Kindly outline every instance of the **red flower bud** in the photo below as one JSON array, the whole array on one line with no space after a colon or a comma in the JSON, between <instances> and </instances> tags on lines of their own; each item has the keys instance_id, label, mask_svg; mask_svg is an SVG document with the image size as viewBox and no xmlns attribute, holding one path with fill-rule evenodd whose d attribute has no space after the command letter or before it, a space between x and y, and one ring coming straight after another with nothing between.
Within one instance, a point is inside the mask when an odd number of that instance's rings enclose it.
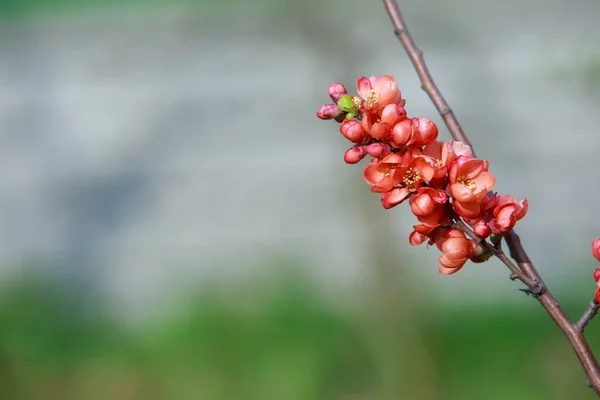
<instances>
[{"instance_id":1,"label":"red flower bud","mask_svg":"<svg viewBox=\"0 0 600 400\"><path fill-rule=\"evenodd\" d=\"M390 133L390 143L398 147L407 146L413 142L413 121L409 118L404 118L395 125Z\"/></svg>"},{"instance_id":2,"label":"red flower bud","mask_svg":"<svg viewBox=\"0 0 600 400\"><path fill-rule=\"evenodd\" d=\"M358 121L351 119L345 119L342 123L340 127L340 131L346 138L355 143L361 142L363 138L365 133L361 125Z\"/></svg>"},{"instance_id":3,"label":"red flower bud","mask_svg":"<svg viewBox=\"0 0 600 400\"><path fill-rule=\"evenodd\" d=\"M347 91L345 87L340 83L334 83L329 86L328 91L329 94L332 100L337 104L337 103L341 97L347 94Z\"/></svg>"},{"instance_id":4,"label":"red flower bud","mask_svg":"<svg viewBox=\"0 0 600 400\"><path fill-rule=\"evenodd\" d=\"M593 277L595 281L600 281L600 268L597 268L594 270Z\"/></svg>"},{"instance_id":5,"label":"red flower bud","mask_svg":"<svg viewBox=\"0 0 600 400\"><path fill-rule=\"evenodd\" d=\"M410 203L411 210L416 217L425 216L432 213L436 209L436 205L430 195L426 193L418 193L412 197Z\"/></svg>"},{"instance_id":6,"label":"red flower bud","mask_svg":"<svg viewBox=\"0 0 600 400\"><path fill-rule=\"evenodd\" d=\"M595 258L599 261L600 261L600 238L597 238L592 241L592 253Z\"/></svg>"},{"instance_id":7,"label":"red flower bud","mask_svg":"<svg viewBox=\"0 0 600 400\"><path fill-rule=\"evenodd\" d=\"M344 156L344 161L349 164L355 164L361 161L366 155L367 154L362 146L355 145L347 150Z\"/></svg>"},{"instance_id":8,"label":"red flower bud","mask_svg":"<svg viewBox=\"0 0 600 400\"><path fill-rule=\"evenodd\" d=\"M420 233L416 231L413 231L409 236L409 241L410 245L414 246L418 246L424 242L428 239L428 236L424 234Z\"/></svg>"},{"instance_id":9,"label":"red flower bud","mask_svg":"<svg viewBox=\"0 0 600 400\"><path fill-rule=\"evenodd\" d=\"M342 114L342 112L336 104L325 104L318 110L317 115L319 118L325 120L332 119L336 118Z\"/></svg>"},{"instance_id":10,"label":"red flower bud","mask_svg":"<svg viewBox=\"0 0 600 400\"><path fill-rule=\"evenodd\" d=\"M414 141L413 145L420 147L433 143L437 139L438 133L438 129L436 125L430 120L426 118L413 118L414 134Z\"/></svg>"},{"instance_id":11,"label":"red flower bud","mask_svg":"<svg viewBox=\"0 0 600 400\"><path fill-rule=\"evenodd\" d=\"M390 149L391 148L387 145L382 143L373 143L365 147L365 149L366 153L371 156L377 158L385 155L389 153Z\"/></svg>"},{"instance_id":12,"label":"red flower bud","mask_svg":"<svg viewBox=\"0 0 600 400\"><path fill-rule=\"evenodd\" d=\"M488 237L491 233L491 230L487 223L482 218L475 223L474 228L474 232L477 236L482 238L484 239Z\"/></svg>"}]
</instances>

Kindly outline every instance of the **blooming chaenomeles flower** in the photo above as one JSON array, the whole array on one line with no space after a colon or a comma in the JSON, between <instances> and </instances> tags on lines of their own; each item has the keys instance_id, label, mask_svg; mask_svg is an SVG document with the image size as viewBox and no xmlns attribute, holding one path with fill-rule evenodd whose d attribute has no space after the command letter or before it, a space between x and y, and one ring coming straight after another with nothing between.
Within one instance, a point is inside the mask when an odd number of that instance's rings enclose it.
<instances>
[{"instance_id":1,"label":"blooming chaenomeles flower","mask_svg":"<svg viewBox=\"0 0 600 400\"><path fill-rule=\"evenodd\" d=\"M358 96L350 96L342 83L330 84L328 91L333 103L323 105L316 114L320 119L332 119L341 123L340 132L353 144L344 155L344 161L349 164L356 164L368 156L372 157L363 170L364 179L373 192L380 193L382 206L388 210L406 201L420 224L414 225L408 241L412 245L419 245L426 242L430 245L436 244L443 254L440 258L440 274L451 274L457 272L470 259L479 263L489 258L489 254L475 251L482 246L467 236L453 224L460 218L473 230L471 234L483 240L492 235L497 238L507 233L527 213L528 205L526 198L517 202L512 196L499 196L492 191L495 184L495 176L488 171L488 162L474 157L471 149L468 145L455 141L443 142L437 141L439 129L434 122L426 118L408 117L405 107L406 102L393 75L360 77L356 83ZM594 245L594 254L600 261L600 238Z\"/></svg>"}]
</instances>

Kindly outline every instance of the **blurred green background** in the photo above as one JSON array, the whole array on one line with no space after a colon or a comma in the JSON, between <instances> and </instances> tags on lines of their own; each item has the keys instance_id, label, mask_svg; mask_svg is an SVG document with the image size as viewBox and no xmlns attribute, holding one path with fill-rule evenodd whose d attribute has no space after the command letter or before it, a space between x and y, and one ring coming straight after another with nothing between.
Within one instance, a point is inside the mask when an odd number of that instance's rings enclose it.
<instances>
[{"instance_id":1,"label":"blurred green background","mask_svg":"<svg viewBox=\"0 0 600 400\"><path fill-rule=\"evenodd\" d=\"M36 278L4 285L0 299L0 394L3 399L332 399L545 399L592 398L577 360L559 331L531 298L526 298L516 306L490 305L474 308L472 303L457 303L450 307L435 300L434 294L423 297L417 306L412 298L407 304L405 287L380 277L379 284L344 301L329 298L307 279L282 264L269 277L219 290L204 287L178 300L162 317L137 327L126 327L101 310L82 313L71 307L62 293ZM600 347L599 326L593 323L587 330L592 347ZM586 299L577 295L578 304L566 304L569 311L576 311Z\"/></svg>"},{"instance_id":2,"label":"blurred green background","mask_svg":"<svg viewBox=\"0 0 600 400\"><path fill-rule=\"evenodd\" d=\"M414 219L405 209L384 210L362 182L361 169L342 165L345 144L334 125L316 120L316 110L327 101L326 84L341 80L350 88L359 75L394 73L413 113L440 122L394 36L380 2L252 0L176 1L48 1L0 0L0 149L2 190L0 194L0 399L15 400L189 400L594 399L581 367L565 339L535 300L522 294L499 263L469 264L456 276L438 277L436 249L410 248L406 238ZM532 257L571 318L578 318L594 292L589 242L597 235L597 171L593 167L598 146L600 61L597 0L527 2L400 0L410 29L479 154L489 159L500 191L529 199L531 210L518 229ZM600 351L600 328L595 321L585 331L592 347ZM574 208L570 193L587 186Z\"/></svg>"}]
</instances>

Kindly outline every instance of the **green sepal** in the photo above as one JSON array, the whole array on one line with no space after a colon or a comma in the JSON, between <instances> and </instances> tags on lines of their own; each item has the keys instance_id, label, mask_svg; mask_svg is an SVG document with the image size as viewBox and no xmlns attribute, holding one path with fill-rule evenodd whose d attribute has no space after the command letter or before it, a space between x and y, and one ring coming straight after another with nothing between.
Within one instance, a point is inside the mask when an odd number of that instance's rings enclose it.
<instances>
[{"instance_id":1,"label":"green sepal","mask_svg":"<svg viewBox=\"0 0 600 400\"><path fill-rule=\"evenodd\" d=\"M339 100L337 104L340 109L345 112L354 114L357 112L357 108L351 97L348 95L343 95Z\"/></svg>"}]
</instances>

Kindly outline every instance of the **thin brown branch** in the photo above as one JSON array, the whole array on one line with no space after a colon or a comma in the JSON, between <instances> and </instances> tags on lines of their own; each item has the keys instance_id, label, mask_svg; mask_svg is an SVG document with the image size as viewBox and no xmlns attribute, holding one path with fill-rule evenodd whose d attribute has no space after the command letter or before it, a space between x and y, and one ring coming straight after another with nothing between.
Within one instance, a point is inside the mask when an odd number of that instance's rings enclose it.
<instances>
[{"instance_id":1,"label":"thin brown branch","mask_svg":"<svg viewBox=\"0 0 600 400\"><path fill-rule=\"evenodd\" d=\"M569 341L579 360L588 378L588 384L600 397L600 368L597 361L586 340L581 329L570 321L556 300L547 289L538 299L549 315L558 326Z\"/></svg>"},{"instance_id":2,"label":"thin brown branch","mask_svg":"<svg viewBox=\"0 0 600 400\"><path fill-rule=\"evenodd\" d=\"M583 332L584 329L589 323L596 315L600 306L596 301L597 300L592 300L588 305L584 313L577 323L576 326Z\"/></svg>"},{"instance_id":3,"label":"thin brown branch","mask_svg":"<svg viewBox=\"0 0 600 400\"><path fill-rule=\"evenodd\" d=\"M518 265L521 272L531 279L541 285L541 292L536 297L537 299L566 337L574 350L588 378L588 384L600 397L600 368L583 334L583 328L585 324L575 324L568 318L542 280L525 251L516 232L511 231L504 236L511 255ZM407 53L421 81L423 90L428 94L444 121L454 139L472 146L451 109L434 82L426 65L422 53L417 47L406 26L396 0L382 0L394 27L394 31Z\"/></svg>"},{"instance_id":4,"label":"thin brown branch","mask_svg":"<svg viewBox=\"0 0 600 400\"><path fill-rule=\"evenodd\" d=\"M464 133L453 112L437 87L429 72L428 68L424 60L422 51L418 49L408 30L396 1L388 1L384 0L384 4L394 26L396 35L402 44L413 64L421 80L422 88L430 97L442 118L455 139L472 147L471 143Z\"/></svg>"}]
</instances>

